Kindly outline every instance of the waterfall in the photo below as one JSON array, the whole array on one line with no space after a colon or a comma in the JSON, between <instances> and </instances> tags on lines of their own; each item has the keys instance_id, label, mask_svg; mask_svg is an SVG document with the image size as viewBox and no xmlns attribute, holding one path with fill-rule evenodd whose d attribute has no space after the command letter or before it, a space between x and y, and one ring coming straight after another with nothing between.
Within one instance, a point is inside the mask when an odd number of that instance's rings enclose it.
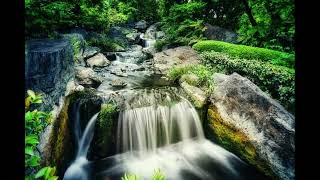
<instances>
[{"instance_id":1,"label":"waterfall","mask_svg":"<svg viewBox=\"0 0 320 180\"><path fill-rule=\"evenodd\" d=\"M154 150L159 147L168 145L177 142L194 138L204 138L204 136L200 120L195 109L187 101L183 100L171 106L166 106L162 105L156 106L150 106L125 110L120 114L118 124L118 143L117 147L119 152L123 152L136 150L140 151L149 150Z\"/></svg>"},{"instance_id":2,"label":"waterfall","mask_svg":"<svg viewBox=\"0 0 320 180\"><path fill-rule=\"evenodd\" d=\"M81 132L80 120L79 111L80 106L79 102L75 105L74 110L76 111L75 116L75 134L78 146L78 148L75 160L71 165L66 171L63 178L65 180L85 180L89 179L86 167L88 163L87 157L87 153L91 142L93 137L95 124L97 117L99 113L94 114L92 117L89 121L81 137L79 139Z\"/></svg>"}]
</instances>

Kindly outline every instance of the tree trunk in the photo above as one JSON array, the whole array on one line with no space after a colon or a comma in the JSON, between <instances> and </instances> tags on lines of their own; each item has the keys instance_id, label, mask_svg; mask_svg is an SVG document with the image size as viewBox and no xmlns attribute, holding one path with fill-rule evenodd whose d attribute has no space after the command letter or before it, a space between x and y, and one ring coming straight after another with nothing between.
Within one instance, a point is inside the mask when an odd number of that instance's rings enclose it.
<instances>
[{"instance_id":1,"label":"tree trunk","mask_svg":"<svg viewBox=\"0 0 320 180\"><path fill-rule=\"evenodd\" d=\"M251 8L249 7L248 0L242 0L243 3L245 7L245 11L247 14L249 18L250 22L252 26L257 26L257 23L254 18L252 14Z\"/></svg>"}]
</instances>

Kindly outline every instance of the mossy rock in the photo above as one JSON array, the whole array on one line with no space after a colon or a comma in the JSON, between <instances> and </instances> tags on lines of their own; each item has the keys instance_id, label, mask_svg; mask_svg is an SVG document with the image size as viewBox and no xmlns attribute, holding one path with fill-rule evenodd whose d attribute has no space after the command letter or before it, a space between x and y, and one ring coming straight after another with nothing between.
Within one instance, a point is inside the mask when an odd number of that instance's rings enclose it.
<instances>
[{"instance_id":1,"label":"mossy rock","mask_svg":"<svg viewBox=\"0 0 320 180\"><path fill-rule=\"evenodd\" d=\"M89 159L98 160L114 154L115 154L116 148L115 150L116 144L116 135L117 121L119 113L118 105L109 103L107 104L102 104L101 107L100 113L98 116L98 118L95 130L94 136L92 141L91 148L89 154Z\"/></svg>"},{"instance_id":2,"label":"mossy rock","mask_svg":"<svg viewBox=\"0 0 320 180\"><path fill-rule=\"evenodd\" d=\"M49 138L49 142L45 149L45 155L46 159L43 165L50 166L56 166L57 170L57 175L62 178L63 174L75 158L77 147L76 139L74 133L75 120L74 117L74 107L78 101L80 104L80 121L82 132L83 132L87 123L92 116L100 110L100 106L102 102L101 98L94 94L94 91L87 89L83 91L77 91L71 94L66 97L63 105L61 110L53 124L53 128Z\"/></svg>"},{"instance_id":3,"label":"mossy rock","mask_svg":"<svg viewBox=\"0 0 320 180\"><path fill-rule=\"evenodd\" d=\"M271 167L267 164L265 160L261 159L258 154L257 150L248 137L243 133L239 131L231 125L226 123L222 118L219 113L216 106L212 105L209 105L208 112L208 127L206 127L207 132L206 133L213 139L217 141L217 143L229 151L237 155L243 160L257 168L260 171L273 179L277 179L275 174L272 172Z\"/></svg>"}]
</instances>

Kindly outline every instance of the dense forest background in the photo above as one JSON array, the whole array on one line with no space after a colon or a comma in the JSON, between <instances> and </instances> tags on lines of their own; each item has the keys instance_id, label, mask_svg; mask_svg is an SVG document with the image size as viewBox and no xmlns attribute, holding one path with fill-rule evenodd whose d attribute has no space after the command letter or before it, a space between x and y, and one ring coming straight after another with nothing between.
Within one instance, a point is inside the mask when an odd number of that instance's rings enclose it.
<instances>
[{"instance_id":1,"label":"dense forest background","mask_svg":"<svg viewBox=\"0 0 320 180\"><path fill-rule=\"evenodd\" d=\"M38 38L47 37L54 38L57 32L64 31L77 27L100 32L107 32L110 27L114 25L144 20L150 23L155 22L161 22L161 26L167 35L166 39L157 44L161 46L167 44L189 45L198 40L203 39L203 32L206 23L229 29L238 33L240 44L266 48L293 53L294 49L295 20L294 17L294 4L293 0L272 0L268 1L262 0L159 0L25 0L26 16L25 31L27 38Z\"/></svg>"}]
</instances>

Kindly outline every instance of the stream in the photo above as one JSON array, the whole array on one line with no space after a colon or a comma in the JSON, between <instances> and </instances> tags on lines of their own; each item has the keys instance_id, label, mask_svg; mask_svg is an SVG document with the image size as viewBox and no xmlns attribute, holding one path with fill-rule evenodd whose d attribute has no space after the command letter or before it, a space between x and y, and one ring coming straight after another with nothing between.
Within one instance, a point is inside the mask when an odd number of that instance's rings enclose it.
<instances>
[{"instance_id":1,"label":"stream","mask_svg":"<svg viewBox=\"0 0 320 180\"><path fill-rule=\"evenodd\" d=\"M176 87L162 88L155 87L159 81L159 77L154 75L152 68L152 61L148 59L141 61L142 52L152 48L156 39L151 38L145 40L144 48L138 45L132 45L127 52L116 52L116 60L112 61L108 67L98 69L97 73L104 78L103 82L97 89L100 94L104 96L108 96L114 93L120 93L127 97L124 102L125 106L121 110L118 118L117 131L117 154L95 161L89 161L86 156L94 134L95 123L97 119L98 113L93 116L87 124L83 133L79 131L80 126L79 124L81 117L76 113L76 125L74 130L78 144L77 154L75 159L65 173L63 180L118 180L126 173L132 173L137 175L144 179L150 179L156 169L160 169L169 180L182 180L241 179L266 179L266 178L236 156L213 142L206 139L202 125L203 124L196 110L188 100L184 98ZM114 88L110 83L114 79L119 79L127 84L121 88ZM145 38L143 33L140 38Z\"/></svg>"}]
</instances>

